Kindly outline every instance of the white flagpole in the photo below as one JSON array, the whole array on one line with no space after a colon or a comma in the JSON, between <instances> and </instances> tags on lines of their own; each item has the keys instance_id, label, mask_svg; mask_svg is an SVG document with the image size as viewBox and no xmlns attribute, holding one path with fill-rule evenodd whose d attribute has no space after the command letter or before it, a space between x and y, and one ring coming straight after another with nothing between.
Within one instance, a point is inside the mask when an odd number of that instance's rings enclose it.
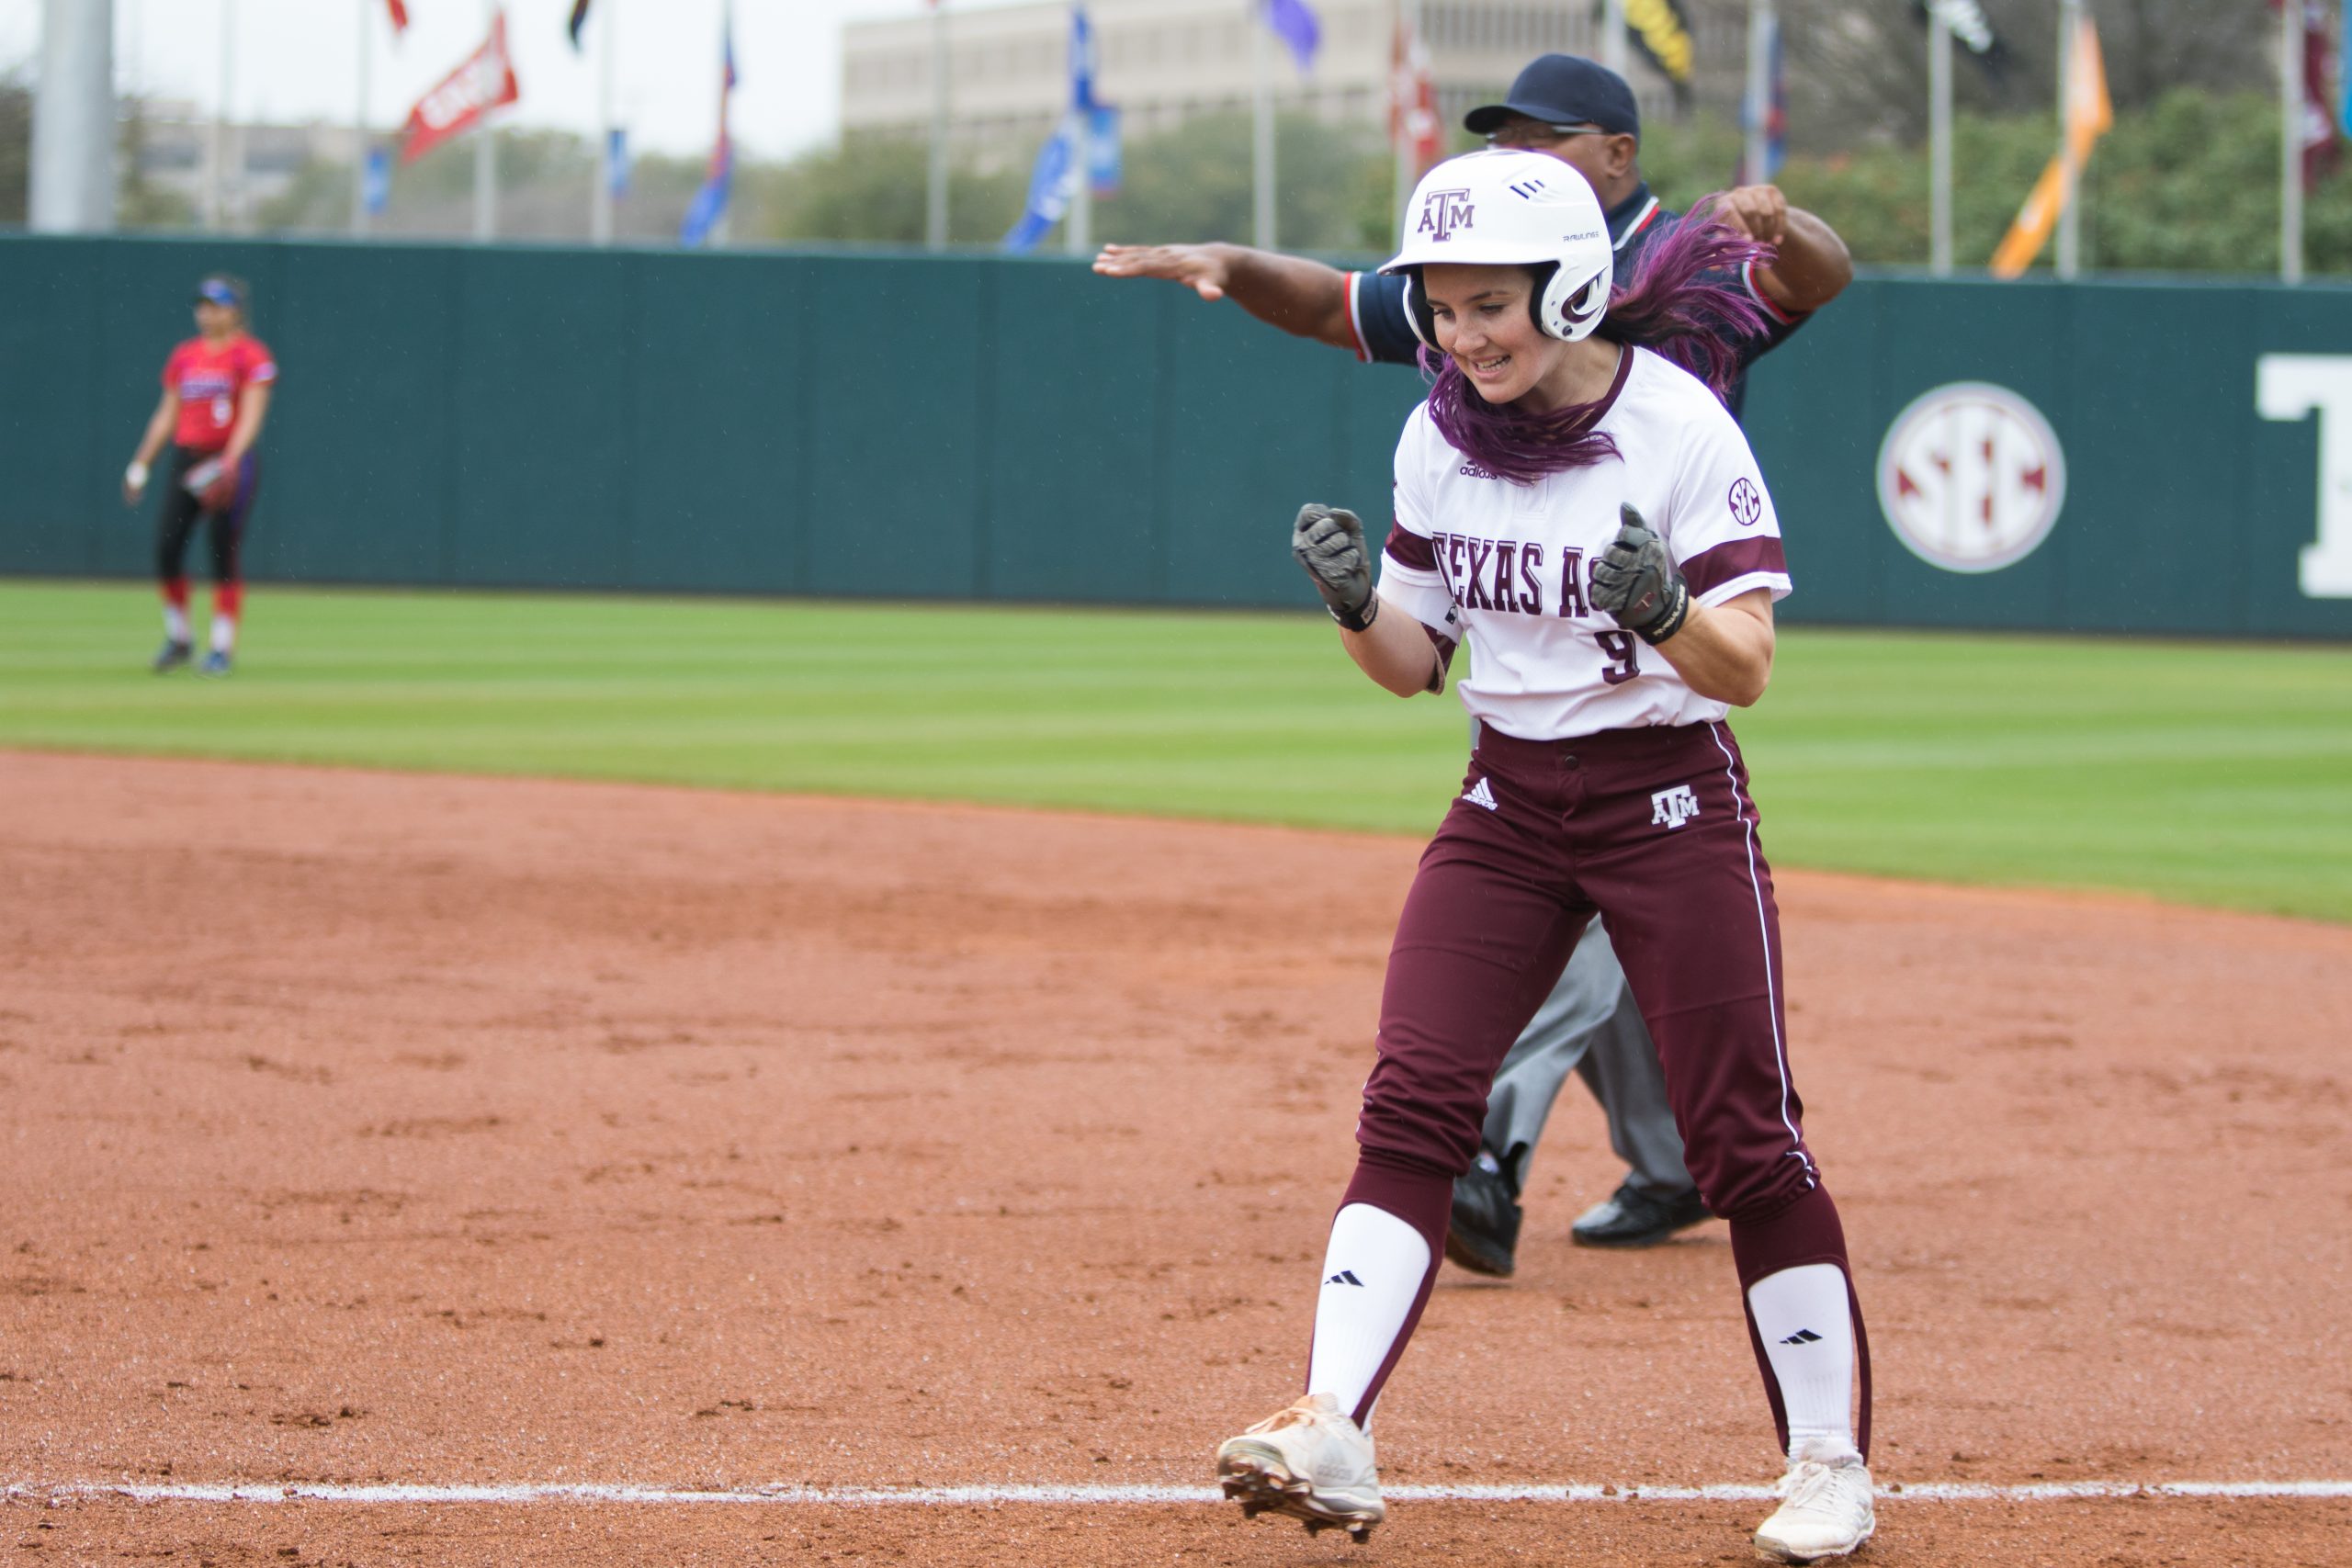
<instances>
[{"instance_id":1,"label":"white flagpole","mask_svg":"<svg viewBox=\"0 0 2352 1568\"><path fill-rule=\"evenodd\" d=\"M1762 184L1767 177L1770 137L1768 120L1770 105L1770 57L1771 34L1775 24L1775 0L1750 0L1748 24L1747 85L1747 122L1741 183L1748 185Z\"/></svg>"},{"instance_id":2,"label":"white flagpole","mask_svg":"<svg viewBox=\"0 0 2352 1568\"><path fill-rule=\"evenodd\" d=\"M473 201L473 238L479 243L486 243L495 238L497 197L494 133L487 109L475 130ZM496 0L485 0L484 12L486 24L494 24L499 12Z\"/></svg>"},{"instance_id":3,"label":"white flagpole","mask_svg":"<svg viewBox=\"0 0 2352 1568\"><path fill-rule=\"evenodd\" d=\"M618 0L601 0L597 12L595 46L599 59L598 115L599 131L590 219L592 243L600 246L610 245L614 234L613 165L615 46L613 12Z\"/></svg>"},{"instance_id":4,"label":"white flagpole","mask_svg":"<svg viewBox=\"0 0 2352 1568\"><path fill-rule=\"evenodd\" d=\"M1930 85L1931 271L1936 276L1951 276L1954 266L1952 220L1952 33L1939 8L1930 5L1928 15L1929 82Z\"/></svg>"},{"instance_id":5,"label":"white flagpole","mask_svg":"<svg viewBox=\"0 0 2352 1568\"><path fill-rule=\"evenodd\" d=\"M2281 6L2279 75L2281 122L2280 198L2281 202L2280 278L2285 284L2301 284L2303 275L2301 147L2305 107L2301 69L2305 22L2303 0L2285 0Z\"/></svg>"},{"instance_id":6,"label":"white flagpole","mask_svg":"<svg viewBox=\"0 0 2352 1568\"><path fill-rule=\"evenodd\" d=\"M1624 0L1605 0L1602 11L1602 36L1600 41L1599 60L1603 65L1622 77L1626 76L1629 66Z\"/></svg>"},{"instance_id":7,"label":"white flagpole","mask_svg":"<svg viewBox=\"0 0 2352 1568\"><path fill-rule=\"evenodd\" d=\"M219 49L219 89L210 137L204 193L206 229L218 232L225 227L229 205L230 102L233 82L233 38L235 28L235 0L221 0Z\"/></svg>"},{"instance_id":8,"label":"white flagpole","mask_svg":"<svg viewBox=\"0 0 2352 1568\"><path fill-rule=\"evenodd\" d=\"M116 124L112 0L48 0L42 11L41 74L33 107L28 217L34 231L57 233L104 232L116 229L115 133Z\"/></svg>"},{"instance_id":9,"label":"white flagpole","mask_svg":"<svg viewBox=\"0 0 2352 1568\"><path fill-rule=\"evenodd\" d=\"M926 247L936 252L948 244L949 222L948 119L949 110L948 44L944 0L931 0L932 19L930 32L931 96L926 201Z\"/></svg>"},{"instance_id":10,"label":"white flagpole","mask_svg":"<svg viewBox=\"0 0 2352 1568\"><path fill-rule=\"evenodd\" d=\"M1261 250L1273 250L1276 243L1275 191L1276 177L1274 126L1270 54L1271 30L1263 12L1264 0L1246 0L1249 28L1251 36L1253 160L1252 243Z\"/></svg>"},{"instance_id":11,"label":"white flagpole","mask_svg":"<svg viewBox=\"0 0 2352 1568\"><path fill-rule=\"evenodd\" d=\"M2073 280L2079 271L2079 172L2072 130L2075 86L2079 66L2076 49L2082 15L2080 0L2063 0L2060 9L2058 107L2062 179L2060 196L2062 201L2055 263L2056 276L2063 280Z\"/></svg>"},{"instance_id":12,"label":"white flagpole","mask_svg":"<svg viewBox=\"0 0 2352 1568\"><path fill-rule=\"evenodd\" d=\"M1411 49L1414 34L1416 0L1394 0L1391 6L1392 34L1389 91L1394 166L1392 210L1401 215L1416 184L1413 158L1413 132L1407 98L1408 84L1412 64Z\"/></svg>"},{"instance_id":13,"label":"white flagpole","mask_svg":"<svg viewBox=\"0 0 2352 1568\"><path fill-rule=\"evenodd\" d=\"M357 78L353 130L354 156L351 231L355 236L366 236L369 228L367 197L369 154L369 108L371 76L371 40L370 10L379 0L356 0L358 34L357 48Z\"/></svg>"}]
</instances>

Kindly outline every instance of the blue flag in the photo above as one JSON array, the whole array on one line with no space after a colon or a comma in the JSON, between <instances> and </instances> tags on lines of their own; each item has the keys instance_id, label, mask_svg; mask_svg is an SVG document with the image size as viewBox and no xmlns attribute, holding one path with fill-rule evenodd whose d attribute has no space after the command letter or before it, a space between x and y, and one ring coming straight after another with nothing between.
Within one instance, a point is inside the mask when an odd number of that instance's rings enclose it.
<instances>
[{"instance_id":1,"label":"blue flag","mask_svg":"<svg viewBox=\"0 0 2352 1568\"><path fill-rule=\"evenodd\" d=\"M1067 118L1044 145L1035 163L1023 214L1002 241L1002 248L1016 254L1031 252L1067 212L1073 191L1072 141Z\"/></svg>"},{"instance_id":2,"label":"blue flag","mask_svg":"<svg viewBox=\"0 0 2352 1568\"><path fill-rule=\"evenodd\" d=\"M626 129L616 127L609 131L606 144L605 175L609 192L616 197L627 194L629 188L632 168Z\"/></svg>"},{"instance_id":3,"label":"blue flag","mask_svg":"<svg viewBox=\"0 0 2352 1568\"><path fill-rule=\"evenodd\" d=\"M1755 180L1769 181L1775 177L1785 163L1786 104L1781 28L1777 14L1772 19L1767 41L1767 73L1765 103L1760 107L1761 127L1764 132L1764 167L1759 171L1748 169L1744 147L1731 184L1737 186ZM1744 137L1758 130L1759 107L1743 94L1741 126Z\"/></svg>"},{"instance_id":4,"label":"blue flag","mask_svg":"<svg viewBox=\"0 0 2352 1568\"><path fill-rule=\"evenodd\" d=\"M1073 7L1069 59L1071 87L1071 107L1089 109L1094 106L1094 81L1097 64L1095 46L1091 28L1082 7Z\"/></svg>"},{"instance_id":5,"label":"blue flag","mask_svg":"<svg viewBox=\"0 0 2352 1568\"><path fill-rule=\"evenodd\" d=\"M2346 135L2352 135L2352 13L2348 13L2340 30L2344 53L2343 69L2339 76L2346 95L2338 112L2339 122Z\"/></svg>"},{"instance_id":6,"label":"blue flag","mask_svg":"<svg viewBox=\"0 0 2352 1568\"><path fill-rule=\"evenodd\" d=\"M367 152L364 167L362 193L364 209L370 216L381 214L388 205L390 178L390 157L389 149L380 145L371 145Z\"/></svg>"},{"instance_id":7,"label":"blue flag","mask_svg":"<svg viewBox=\"0 0 2352 1568\"><path fill-rule=\"evenodd\" d=\"M1304 0L1265 0L1265 17L1270 28L1291 50L1298 68L1303 73L1310 69L1320 40L1320 26L1316 14Z\"/></svg>"},{"instance_id":8,"label":"blue flag","mask_svg":"<svg viewBox=\"0 0 2352 1568\"><path fill-rule=\"evenodd\" d=\"M1090 180L1092 195L1102 199L1115 197L1119 192L1123 175L1120 110L1114 107L1098 105L1091 110L1089 146Z\"/></svg>"},{"instance_id":9,"label":"blue flag","mask_svg":"<svg viewBox=\"0 0 2352 1568\"><path fill-rule=\"evenodd\" d=\"M704 184L697 192L681 225L680 239L684 246L703 245L726 212L731 190L733 154L729 116L729 99L738 81L732 49L730 6L723 25L723 62L718 133Z\"/></svg>"},{"instance_id":10,"label":"blue flag","mask_svg":"<svg viewBox=\"0 0 2352 1568\"><path fill-rule=\"evenodd\" d=\"M1032 251L1068 212L1080 177L1089 178L1093 193L1107 195L1115 190L1119 176L1117 111L1097 102L1094 96L1095 50L1092 31L1082 7L1073 7L1069 62L1070 79L1070 106L1038 154L1022 216L1001 240L1001 248L1018 254ZM1088 170L1076 168L1078 116L1085 115L1089 143Z\"/></svg>"}]
</instances>

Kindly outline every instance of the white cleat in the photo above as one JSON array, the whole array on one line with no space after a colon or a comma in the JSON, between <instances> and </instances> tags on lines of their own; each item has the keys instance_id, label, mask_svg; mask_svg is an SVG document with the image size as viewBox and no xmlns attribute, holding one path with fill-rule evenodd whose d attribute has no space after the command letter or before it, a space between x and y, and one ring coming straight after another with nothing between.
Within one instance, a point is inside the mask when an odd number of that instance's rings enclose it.
<instances>
[{"instance_id":1,"label":"white cleat","mask_svg":"<svg viewBox=\"0 0 2352 1568\"><path fill-rule=\"evenodd\" d=\"M1875 1525L1872 1480L1860 1455L1845 1446L1807 1445L1792 1454L1790 1468L1777 1486L1782 1506L1757 1529L1753 1541L1757 1555L1767 1562L1803 1564L1848 1556L1871 1540Z\"/></svg>"},{"instance_id":2,"label":"white cleat","mask_svg":"<svg viewBox=\"0 0 2352 1568\"><path fill-rule=\"evenodd\" d=\"M1216 1468L1226 1497L1240 1501L1247 1517L1270 1510L1304 1519L1311 1535L1328 1528L1343 1528L1360 1543L1386 1514L1379 1493L1374 1443L1340 1409L1333 1395L1313 1393L1219 1445Z\"/></svg>"}]
</instances>

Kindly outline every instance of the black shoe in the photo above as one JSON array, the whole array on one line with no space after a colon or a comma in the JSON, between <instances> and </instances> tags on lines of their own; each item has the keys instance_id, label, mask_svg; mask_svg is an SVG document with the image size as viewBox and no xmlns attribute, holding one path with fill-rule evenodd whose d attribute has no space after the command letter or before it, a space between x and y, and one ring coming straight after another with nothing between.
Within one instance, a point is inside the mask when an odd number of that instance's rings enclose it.
<instances>
[{"instance_id":1,"label":"black shoe","mask_svg":"<svg viewBox=\"0 0 2352 1568\"><path fill-rule=\"evenodd\" d=\"M1638 1248L1657 1245L1677 1233L1713 1216L1695 1190L1661 1198L1646 1193L1627 1181L1611 1198L1580 1216L1571 1227L1571 1239L1576 1245L1597 1247ZM1459 1213L1460 1190L1457 1184L1455 1213Z\"/></svg>"},{"instance_id":2,"label":"black shoe","mask_svg":"<svg viewBox=\"0 0 2352 1568\"><path fill-rule=\"evenodd\" d=\"M152 660L152 668L155 673L164 673L189 663L192 651L191 645L187 641L167 640Z\"/></svg>"},{"instance_id":3,"label":"black shoe","mask_svg":"<svg viewBox=\"0 0 2352 1568\"><path fill-rule=\"evenodd\" d=\"M1453 1183L1445 1255L1462 1268L1490 1276L1507 1277L1514 1273L1516 1244L1523 1212L1505 1177L1476 1164Z\"/></svg>"}]
</instances>

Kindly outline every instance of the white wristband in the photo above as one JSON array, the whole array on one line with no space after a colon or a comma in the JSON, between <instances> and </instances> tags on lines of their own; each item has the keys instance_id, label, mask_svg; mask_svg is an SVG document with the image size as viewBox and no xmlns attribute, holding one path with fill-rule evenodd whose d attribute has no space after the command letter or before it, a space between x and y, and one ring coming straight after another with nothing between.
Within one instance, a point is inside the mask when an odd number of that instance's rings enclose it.
<instances>
[{"instance_id":1,"label":"white wristband","mask_svg":"<svg viewBox=\"0 0 2352 1568\"><path fill-rule=\"evenodd\" d=\"M143 488L149 478L149 465L144 462L134 460L126 467L125 480L132 488Z\"/></svg>"}]
</instances>

